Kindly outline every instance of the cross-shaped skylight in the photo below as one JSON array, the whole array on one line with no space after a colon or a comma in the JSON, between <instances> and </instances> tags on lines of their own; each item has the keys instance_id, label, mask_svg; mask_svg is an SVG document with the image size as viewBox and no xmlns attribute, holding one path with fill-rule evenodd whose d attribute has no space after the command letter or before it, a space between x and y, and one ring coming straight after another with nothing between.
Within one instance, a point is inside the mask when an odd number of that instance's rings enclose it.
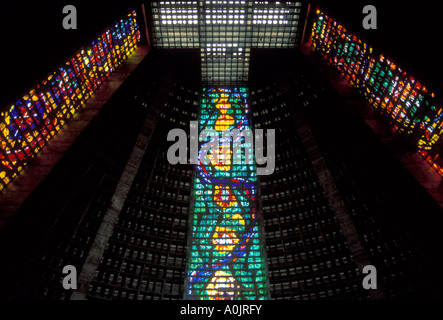
<instances>
[{"instance_id":1,"label":"cross-shaped skylight","mask_svg":"<svg viewBox=\"0 0 443 320\"><path fill-rule=\"evenodd\" d=\"M210 1L160 1L151 3L152 15L152 46L159 48L199 48L201 57L201 71L202 83L210 85L234 85L245 84L248 80L251 48L292 48L298 45L301 31L300 18L302 7L302 2L286 1L279 2L257 1L230 1L212 0Z\"/></svg>"}]
</instances>

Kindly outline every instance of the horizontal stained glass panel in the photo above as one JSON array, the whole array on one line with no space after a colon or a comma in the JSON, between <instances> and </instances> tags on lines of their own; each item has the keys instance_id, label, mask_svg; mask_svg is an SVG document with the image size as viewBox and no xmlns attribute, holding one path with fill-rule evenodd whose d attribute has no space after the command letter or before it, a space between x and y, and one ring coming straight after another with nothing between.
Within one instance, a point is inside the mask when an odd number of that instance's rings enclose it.
<instances>
[{"instance_id":1,"label":"horizontal stained glass panel","mask_svg":"<svg viewBox=\"0 0 443 320\"><path fill-rule=\"evenodd\" d=\"M40 152L49 141L85 103L93 93L136 47L137 43L140 39L140 34L136 19L136 13L133 11L99 36L88 48L77 53L62 66L20 99L6 111L0 113L0 191L6 187L36 154Z\"/></svg>"},{"instance_id":2,"label":"horizontal stained glass panel","mask_svg":"<svg viewBox=\"0 0 443 320\"><path fill-rule=\"evenodd\" d=\"M362 93L370 104L384 115L388 117L393 126L397 131L408 135L418 151L439 174L443 176L443 169L438 163L442 163L435 143L441 138L443 131L443 107L436 105L434 93L430 92L423 83L421 83L394 62L381 54L377 54L374 49L349 31L342 25L318 9L315 17L312 30L311 41L314 48L329 64L334 66L348 82Z\"/></svg>"},{"instance_id":3,"label":"horizontal stained glass panel","mask_svg":"<svg viewBox=\"0 0 443 320\"><path fill-rule=\"evenodd\" d=\"M248 94L246 88L220 89L204 89L199 120L199 130L211 129L219 133L218 141L219 148L210 149L207 153L207 164L203 161L204 157L201 153L209 141L200 143L199 163L197 166L194 187L194 203L188 272L188 290L186 298L196 300L261 300L267 298L267 292L264 255L259 224L259 213L256 206L257 177L255 164L248 158L254 154L246 152L246 148L252 148L246 132L241 140L242 151L240 156L234 157L230 147L231 139L221 135L221 131L236 129L241 130L250 129L250 119L247 101Z\"/></svg>"}]
</instances>

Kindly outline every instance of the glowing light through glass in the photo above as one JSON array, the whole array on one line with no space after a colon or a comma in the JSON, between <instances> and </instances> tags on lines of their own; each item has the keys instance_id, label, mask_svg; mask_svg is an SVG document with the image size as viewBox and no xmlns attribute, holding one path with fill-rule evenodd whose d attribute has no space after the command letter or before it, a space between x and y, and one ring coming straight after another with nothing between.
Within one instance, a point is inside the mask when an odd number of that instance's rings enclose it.
<instances>
[{"instance_id":1,"label":"glowing light through glass","mask_svg":"<svg viewBox=\"0 0 443 320\"><path fill-rule=\"evenodd\" d=\"M192 231L188 269L188 290L186 298L200 300L262 300L267 298L267 293L263 245L260 234L259 219L256 203L257 178L255 165L249 164L251 159L246 159L246 152L242 152L240 163L231 162L232 152L224 152L231 142L221 135L221 131L228 129L244 130L250 128L249 117L248 96L246 88L220 89L204 89L199 122L199 130L209 129L216 130L219 134L220 150L210 150L207 157L212 161L205 166L202 161L197 166L194 187L194 207L192 219ZM242 150L253 147L245 139L242 143ZM222 154L230 159L218 158L214 155ZM204 145L209 142L202 142L200 148Z\"/></svg>"},{"instance_id":2,"label":"glowing light through glass","mask_svg":"<svg viewBox=\"0 0 443 320\"><path fill-rule=\"evenodd\" d=\"M320 53L324 59L340 71L341 75L353 86L357 88L371 105L389 118L395 130L410 136L417 150L438 173L443 176L442 159L439 159L436 143L441 137L443 132L443 109L436 105L434 93L430 92L425 86L410 75L393 61L382 55L375 53L374 49L350 32L342 25L318 9L313 26L311 40L314 49Z\"/></svg>"},{"instance_id":3,"label":"glowing light through glass","mask_svg":"<svg viewBox=\"0 0 443 320\"><path fill-rule=\"evenodd\" d=\"M18 175L32 158L43 149L46 144L53 138L73 115L81 108L94 92L107 78L129 55L136 48L136 44L140 38L139 28L136 21L136 14L134 10L126 18L121 20L103 33L86 49L78 52L61 67L25 95L7 110L0 114L0 191Z\"/></svg>"}]
</instances>

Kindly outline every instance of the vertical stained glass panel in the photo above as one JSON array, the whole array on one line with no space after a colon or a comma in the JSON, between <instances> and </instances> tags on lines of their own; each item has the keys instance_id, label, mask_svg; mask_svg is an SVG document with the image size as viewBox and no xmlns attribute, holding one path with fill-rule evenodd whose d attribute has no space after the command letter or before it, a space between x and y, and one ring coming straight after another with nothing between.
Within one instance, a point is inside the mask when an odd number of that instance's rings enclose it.
<instances>
[{"instance_id":1,"label":"vertical stained glass panel","mask_svg":"<svg viewBox=\"0 0 443 320\"><path fill-rule=\"evenodd\" d=\"M246 152L246 148L252 149L251 138L249 109L247 101L248 95L246 88L221 89L210 88L204 89L199 120L199 132L206 129L215 130L218 134L219 148L210 149L207 153L208 164L204 164L202 153L209 139L200 143L199 165L197 165L194 186L194 208L192 214L190 249L187 279L188 290L185 298L203 300L262 300L267 298L265 262L256 198L257 182L256 167L252 159L253 154ZM237 129L245 135L241 140L241 157L233 157L234 148L230 148L231 140L222 135L222 131Z\"/></svg>"},{"instance_id":2,"label":"vertical stained glass panel","mask_svg":"<svg viewBox=\"0 0 443 320\"><path fill-rule=\"evenodd\" d=\"M107 78L134 50L140 38L139 28L136 19L136 12L134 11L104 32L85 50L81 50L43 81L31 90L8 109L0 113L0 191L18 175L32 158L43 149L48 142L85 103L93 93Z\"/></svg>"}]
</instances>

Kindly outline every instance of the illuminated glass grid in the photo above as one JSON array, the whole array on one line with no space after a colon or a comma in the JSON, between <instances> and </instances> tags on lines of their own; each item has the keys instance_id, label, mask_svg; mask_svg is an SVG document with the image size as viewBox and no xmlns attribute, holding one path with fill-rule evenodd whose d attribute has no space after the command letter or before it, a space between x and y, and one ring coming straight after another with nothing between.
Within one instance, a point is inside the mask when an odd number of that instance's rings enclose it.
<instances>
[{"instance_id":1,"label":"illuminated glass grid","mask_svg":"<svg viewBox=\"0 0 443 320\"><path fill-rule=\"evenodd\" d=\"M436 142L441 138L443 131L443 109L436 105L435 95L422 84L391 60L380 54L375 53L374 49L350 32L342 25L324 13L318 10L314 21L311 38L312 45L330 64L336 67L347 81L362 92L369 103L388 117L396 130L411 136L418 151L439 174L443 176L443 169L436 163L440 156L434 149Z\"/></svg>"},{"instance_id":2,"label":"illuminated glass grid","mask_svg":"<svg viewBox=\"0 0 443 320\"><path fill-rule=\"evenodd\" d=\"M299 26L300 20L300 16L302 9L302 3L293 1L289 2L280 2L254 1L253 10L252 22L254 26L251 46L255 48L290 48L295 47L299 40L300 36L300 31Z\"/></svg>"},{"instance_id":3,"label":"illuminated glass grid","mask_svg":"<svg viewBox=\"0 0 443 320\"><path fill-rule=\"evenodd\" d=\"M200 48L201 60L201 71L203 83L211 85L244 85L248 80L251 48L293 48L298 44L300 36L299 24L302 2L283 1L279 2L257 1L232 1L208 0L206 1L160 1L151 3L152 13L153 46L160 48Z\"/></svg>"},{"instance_id":4,"label":"illuminated glass grid","mask_svg":"<svg viewBox=\"0 0 443 320\"><path fill-rule=\"evenodd\" d=\"M223 152L230 144L230 140L222 138L220 133L220 149L208 151L209 164L205 165L201 160L197 166L194 187L194 207L192 216L189 260L187 274L187 299L210 300L262 300L267 298L265 264L258 212L256 205L256 196L257 180L255 164L247 164L246 152L242 152L241 161L233 161L232 152ZM242 130L250 128L247 88L222 89L204 89L199 121L199 130L214 129L219 133L225 130L237 129ZM241 144L243 149L253 147L244 139ZM207 142L200 144L200 151Z\"/></svg>"},{"instance_id":5,"label":"illuminated glass grid","mask_svg":"<svg viewBox=\"0 0 443 320\"><path fill-rule=\"evenodd\" d=\"M133 10L126 18L121 20L100 35L87 49L79 51L61 67L20 99L6 111L0 113L0 190L10 183L35 155L42 150L49 141L84 104L93 93L103 82L129 55L136 48L136 44L140 38L139 28L136 21L136 14Z\"/></svg>"}]
</instances>

